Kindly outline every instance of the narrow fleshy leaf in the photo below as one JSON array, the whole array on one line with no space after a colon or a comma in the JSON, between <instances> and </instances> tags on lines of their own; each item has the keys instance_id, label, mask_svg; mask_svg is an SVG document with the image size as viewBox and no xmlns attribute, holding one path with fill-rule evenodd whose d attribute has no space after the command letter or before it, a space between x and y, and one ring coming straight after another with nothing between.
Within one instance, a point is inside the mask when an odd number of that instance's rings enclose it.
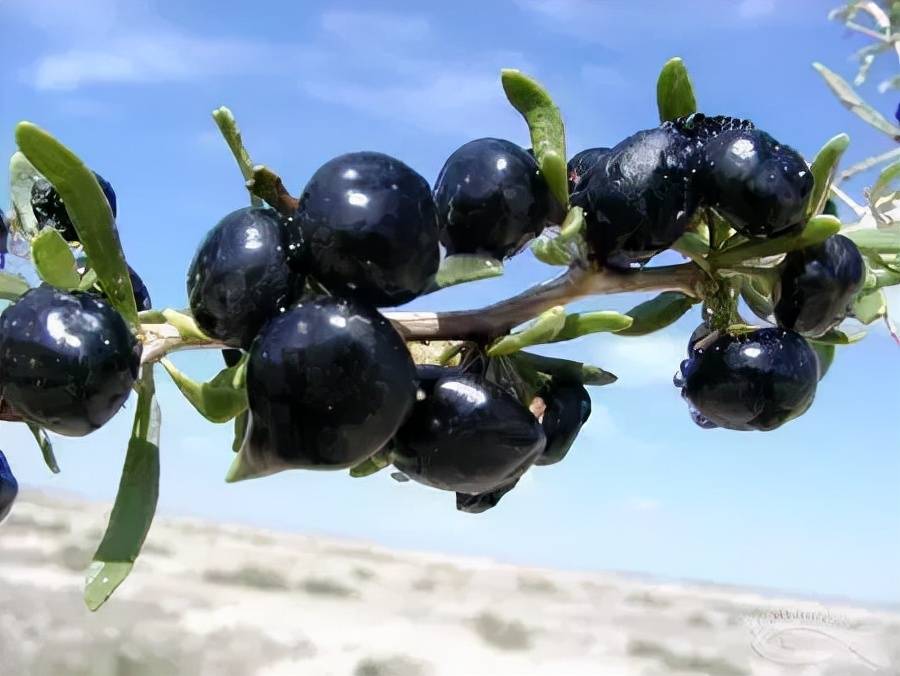
<instances>
[{"instance_id":1,"label":"narrow fleshy leaf","mask_svg":"<svg viewBox=\"0 0 900 676\"><path fill-rule=\"evenodd\" d=\"M832 364L835 356L836 349L835 345L810 342L810 345L816 354L819 366L819 374L818 379L822 380L828 371Z\"/></svg>"},{"instance_id":2,"label":"narrow fleshy leaf","mask_svg":"<svg viewBox=\"0 0 900 676\"><path fill-rule=\"evenodd\" d=\"M508 357L512 361L522 363L524 367L543 373L564 382L574 382L586 385L601 386L612 384L618 379L615 375L600 368L592 365L570 360L548 357L524 351L520 351Z\"/></svg>"},{"instance_id":3,"label":"narrow fleshy leaf","mask_svg":"<svg viewBox=\"0 0 900 676\"><path fill-rule=\"evenodd\" d=\"M457 254L459 255L448 256L441 262L439 270L435 278L436 288L444 288L455 285L499 276L503 275L503 263L490 256L471 254Z\"/></svg>"},{"instance_id":4,"label":"narrow fleshy leaf","mask_svg":"<svg viewBox=\"0 0 900 676\"><path fill-rule=\"evenodd\" d=\"M38 233L38 223L31 206L31 194L33 185L41 176L22 152L18 151L11 156L9 167L10 197L18 226L22 234L27 238L32 237Z\"/></svg>"},{"instance_id":5,"label":"narrow fleshy leaf","mask_svg":"<svg viewBox=\"0 0 900 676\"><path fill-rule=\"evenodd\" d=\"M673 244L671 248L691 260L702 269L708 272L710 268L708 261L706 259L710 252L709 243L701 236L694 232L686 232Z\"/></svg>"},{"instance_id":6,"label":"narrow fleshy leaf","mask_svg":"<svg viewBox=\"0 0 900 676\"><path fill-rule=\"evenodd\" d=\"M697 104L692 82L682 59L676 56L665 63L659 75L657 85L657 99L660 121L664 122L695 113L697 109Z\"/></svg>"},{"instance_id":7,"label":"narrow fleshy leaf","mask_svg":"<svg viewBox=\"0 0 900 676\"><path fill-rule=\"evenodd\" d=\"M193 317L178 311L171 309L164 309L161 314L169 324L177 329L182 338L202 340L208 340L208 338L198 327Z\"/></svg>"},{"instance_id":8,"label":"narrow fleshy leaf","mask_svg":"<svg viewBox=\"0 0 900 676\"><path fill-rule=\"evenodd\" d=\"M55 474L60 473L60 469L56 460L52 444L46 431L38 425L29 422L27 425L34 438L38 445L45 463L50 471Z\"/></svg>"},{"instance_id":9,"label":"narrow fleshy leaf","mask_svg":"<svg viewBox=\"0 0 900 676\"><path fill-rule=\"evenodd\" d=\"M246 354L237 365L223 369L211 381L201 383L192 379L179 370L168 358L162 358L160 362L189 403L203 416L214 423L224 423L234 418L247 409L248 403L245 385Z\"/></svg>"},{"instance_id":10,"label":"narrow fleshy leaf","mask_svg":"<svg viewBox=\"0 0 900 676\"><path fill-rule=\"evenodd\" d=\"M223 106L213 111L212 116L235 159L240 169L245 181L250 181L253 177L253 163L242 141L242 137L234 116L229 108ZM262 200L250 190L251 204L254 206L262 206Z\"/></svg>"},{"instance_id":11,"label":"narrow fleshy leaf","mask_svg":"<svg viewBox=\"0 0 900 676\"><path fill-rule=\"evenodd\" d=\"M770 239L751 240L728 249L712 253L709 258L711 264L716 267L725 268L740 264L746 260L760 258L777 255L822 242L829 237L839 232L841 228L841 223L836 217L828 215L819 215L810 219L800 231Z\"/></svg>"},{"instance_id":12,"label":"narrow fleshy leaf","mask_svg":"<svg viewBox=\"0 0 900 676\"><path fill-rule=\"evenodd\" d=\"M536 318L534 322L520 332L502 337L486 350L489 357L498 357L512 354L529 346L551 342L563 328L566 320L565 307L557 306L544 312Z\"/></svg>"},{"instance_id":13,"label":"narrow fleshy leaf","mask_svg":"<svg viewBox=\"0 0 900 676\"><path fill-rule=\"evenodd\" d=\"M558 234L554 238L543 234L532 243L531 249L535 257L546 264L566 266L570 265L581 256L586 248L584 241L584 234L585 224L583 210L579 207L572 207L568 212Z\"/></svg>"},{"instance_id":14,"label":"narrow fleshy leaf","mask_svg":"<svg viewBox=\"0 0 900 676\"><path fill-rule=\"evenodd\" d=\"M131 438L129 442L120 485L106 531L88 570L84 594L85 603L90 610L97 611L129 574L148 534L156 509L159 490L159 454L160 412L155 393L152 366L144 365L138 385L138 396Z\"/></svg>"},{"instance_id":15,"label":"narrow fleshy leaf","mask_svg":"<svg viewBox=\"0 0 900 676\"><path fill-rule=\"evenodd\" d=\"M17 274L5 272L0 272L0 299L14 301L23 295L30 287L27 281L21 276Z\"/></svg>"},{"instance_id":16,"label":"narrow fleshy leaf","mask_svg":"<svg viewBox=\"0 0 900 676\"><path fill-rule=\"evenodd\" d=\"M509 101L517 111L523 115L528 125L531 137L533 152L552 192L561 205L568 205L568 180L566 166L566 148L564 124L559 110L545 89L532 78L515 69L503 69L501 73L502 86Z\"/></svg>"},{"instance_id":17,"label":"narrow fleshy leaf","mask_svg":"<svg viewBox=\"0 0 900 676\"><path fill-rule=\"evenodd\" d=\"M643 336L664 328L672 324L687 312L697 301L679 292L663 292L655 297L636 306L625 314L633 319L631 326L619 331L616 335L631 336Z\"/></svg>"},{"instance_id":18,"label":"narrow fleshy leaf","mask_svg":"<svg viewBox=\"0 0 900 676\"><path fill-rule=\"evenodd\" d=\"M893 124L860 97L851 86L843 78L819 63L814 63L813 67L820 73L829 87L845 107L869 124L879 130L887 134L894 139L900 138L900 127Z\"/></svg>"},{"instance_id":19,"label":"narrow fleshy leaf","mask_svg":"<svg viewBox=\"0 0 900 676\"><path fill-rule=\"evenodd\" d=\"M131 325L137 325L137 312L130 278L110 207L94 173L70 150L41 128L26 121L16 126L16 141L20 149L34 166L58 191L91 265L96 272L100 283L111 303Z\"/></svg>"},{"instance_id":20,"label":"narrow fleshy leaf","mask_svg":"<svg viewBox=\"0 0 900 676\"><path fill-rule=\"evenodd\" d=\"M552 342L568 341L586 335L602 332L619 332L627 329L633 325L632 317L613 311L597 311L593 312L575 313L566 315L563 327L554 338Z\"/></svg>"},{"instance_id":21,"label":"narrow fleshy leaf","mask_svg":"<svg viewBox=\"0 0 900 676\"><path fill-rule=\"evenodd\" d=\"M869 206L880 228L892 225L895 221L886 213L897 209L900 198L900 161L896 161L882 170L869 192Z\"/></svg>"},{"instance_id":22,"label":"narrow fleshy leaf","mask_svg":"<svg viewBox=\"0 0 900 676\"><path fill-rule=\"evenodd\" d=\"M245 410L235 417L234 422L234 436L232 446L233 452L238 453L244 442L250 414L249 409Z\"/></svg>"},{"instance_id":23,"label":"narrow fleshy leaf","mask_svg":"<svg viewBox=\"0 0 900 676\"><path fill-rule=\"evenodd\" d=\"M828 345L849 345L861 341L865 336L867 332L863 331L853 334L849 334L837 329L833 329L823 335L808 341Z\"/></svg>"},{"instance_id":24,"label":"narrow fleshy leaf","mask_svg":"<svg viewBox=\"0 0 900 676\"><path fill-rule=\"evenodd\" d=\"M66 290L78 289L82 280L78 272L76 260L71 250L60 233L52 228L45 228L34 237L31 242L31 253L35 269L43 281L55 287Z\"/></svg>"},{"instance_id":25,"label":"narrow fleshy leaf","mask_svg":"<svg viewBox=\"0 0 900 676\"><path fill-rule=\"evenodd\" d=\"M875 289L858 295L854 301L852 306L853 316L857 318L860 322L867 325L884 316L887 311L887 300L883 290L879 289Z\"/></svg>"},{"instance_id":26,"label":"narrow fleshy leaf","mask_svg":"<svg viewBox=\"0 0 900 676\"><path fill-rule=\"evenodd\" d=\"M854 242L861 251L876 254L900 254L900 226L891 228L873 229L863 229L850 231L842 233Z\"/></svg>"},{"instance_id":27,"label":"narrow fleshy leaf","mask_svg":"<svg viewBox=\"0 0 900 676\"><path fill-rule=\"evenodd\" d=\"M814 187L810 199L807 211L807 217L822 213L829 195L829 187L835 176L841 158L849 145L850 139L847 134L842 133L833 137L819 150L810 167L814 180Z\"/></svg>"},{"instance_id":28,"label":"narrow fleshy leaf","mask_svg":"<svg viewBox=\"0 0 900 676\"><path fill-rule=\"evenodd\" d=\"M349 473L352 478L361 478L370 476L387 467L392 464L392 458L390 450L382 449L366 460L350 469Z\"/></svg>"}]
</instances>

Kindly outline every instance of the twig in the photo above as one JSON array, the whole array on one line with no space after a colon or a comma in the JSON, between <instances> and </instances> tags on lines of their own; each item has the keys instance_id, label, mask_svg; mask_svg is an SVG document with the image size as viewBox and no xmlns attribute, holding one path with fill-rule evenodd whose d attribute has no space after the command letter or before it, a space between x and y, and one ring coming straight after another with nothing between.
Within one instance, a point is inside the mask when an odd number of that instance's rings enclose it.
<instances>
[{"instance_id":1,"label":"twig","mask_svg":"<svg viewBox=\"0 0 900 676\"><path fill-rule=\"evenodd\" d=\"M858 163L853 165L845 170L840 174L839 181L842 182L847 180L857 174L865 171L877 165L890 160L896 157L900 157L900 148L896 148L879 155L868 158Z\"/></svg>"}]
</instances>

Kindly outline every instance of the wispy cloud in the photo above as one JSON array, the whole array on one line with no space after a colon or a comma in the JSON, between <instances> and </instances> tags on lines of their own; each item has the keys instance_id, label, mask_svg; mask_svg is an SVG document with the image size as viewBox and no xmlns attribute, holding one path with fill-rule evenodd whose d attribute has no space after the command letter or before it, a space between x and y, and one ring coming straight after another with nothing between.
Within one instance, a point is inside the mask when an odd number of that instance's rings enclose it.
<instances>
[{"instance_id":1,"label":"wispy cloud","mask_svg":"<svg viewBox=\"0 0 900 676\"><path fill-rule=\"evenodd\" d=\"M613 342L605 344L602 353L602 364L620 377L616 386L627 387L638 387L657 386L665 384L671 385L673 376L685 356L685 351L688 338L669 334L657 334L635 339L618 339Z\"/></svg>"}]
</instances>

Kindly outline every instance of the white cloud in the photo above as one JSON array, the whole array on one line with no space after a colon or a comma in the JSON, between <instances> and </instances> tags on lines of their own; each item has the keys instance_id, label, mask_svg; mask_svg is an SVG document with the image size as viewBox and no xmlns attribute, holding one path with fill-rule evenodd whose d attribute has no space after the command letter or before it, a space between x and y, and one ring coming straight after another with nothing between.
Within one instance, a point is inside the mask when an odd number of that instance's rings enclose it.
<instances>
[{"instance_id":1,"label":"white cloud","mask_svg":"<svg viewBox=\"0 0 900 676\"><path fill-rule=\"evenodd\" d=\"M775 0L742 0L738 7L738 15L744 19L751 19L769 15L774 12L776 7Z\"/></svg>"},{"instance_id":2,"label":"white cloud","mask_svg":"<svg viewBox=\"0 0 900 676\"><path fill-rule=\"evenodd\" d=\"M617 386L626 387L646 387L672 383L672 379L680 364L686 357L686 345L689 337L666 334L657 334L638 338L621 338L605 343L602 353L597 358L607 368L618 376Z\"/></svg>"}]
</instances>

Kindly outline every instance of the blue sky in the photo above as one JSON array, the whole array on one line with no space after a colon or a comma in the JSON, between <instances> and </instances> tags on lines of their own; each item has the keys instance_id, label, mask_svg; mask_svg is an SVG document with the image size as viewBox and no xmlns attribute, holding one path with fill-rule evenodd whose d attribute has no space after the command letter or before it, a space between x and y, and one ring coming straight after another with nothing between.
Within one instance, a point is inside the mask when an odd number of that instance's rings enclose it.
<instances>
[{"instance_id":1,"label":"blue sky","mask_svg":"<svg viewBox=\"0 0 900 676\"><path fill-rule=\"evenodd\" d=\"M278 170L295 193L319 165L339 153L370 148L396 155L433 181L446 157L465 141L490 134L527 145L527 130L502 96L499 68L519 67L538 77L554 95L567 121L570 151L614 143L637 130L656 125L655 76L666 59L680 54L690 67L703 111L744 116L809 156L830 136L844 130L852 136L851 161L887 149L886 142L839 106L809 65L816 59L852 77L851 52L865 43L825 19L832 2L762 0L667 2L590 2L579 0L429 3L282 2L257 3L9 0L1 4L0 156L13 153L13 125L24 118L48 128L114 184L119 197L119 228L129 261L145 278L157 307L185 305L184 276L196 243L222 215L247 203L240 176L209 115L223 103L234 110L253 158ZM592 361L620 375L619 384L593 391L594 413L566 463L533 471L499 508L478 517L455 512L453 496L410 484L397 484L384 473L363 481L339 473L293 472L229 487L221 480L231 459L230 427L208 424L185 405L160 371L163 417L161 511L358 537L396 546L471 554L509 561L573 568L624 570L900 603L900 456L896 431L900 352L880 327L860 346L841 349L810 413L772 434L705 431L693 426L671 381L696 315L646 339L590 336L552 351ZM2 446L24 484L69 490L108 500L114 495L131 417L125 410L110 425L85 440L56 439L62 475L49 476L28 434L5 423ZM509 264L506 276L416 300L417 309L471 308L508 295L555 273L526 254ZM215 354L189 354L176 361L198 377L219 368ZM596 297L580 307L625 310L642 297ZM889 114L897 102L874 94L875 104ZM873 75L890 74L884 64Z\"/></svg>"}]
</instances>

